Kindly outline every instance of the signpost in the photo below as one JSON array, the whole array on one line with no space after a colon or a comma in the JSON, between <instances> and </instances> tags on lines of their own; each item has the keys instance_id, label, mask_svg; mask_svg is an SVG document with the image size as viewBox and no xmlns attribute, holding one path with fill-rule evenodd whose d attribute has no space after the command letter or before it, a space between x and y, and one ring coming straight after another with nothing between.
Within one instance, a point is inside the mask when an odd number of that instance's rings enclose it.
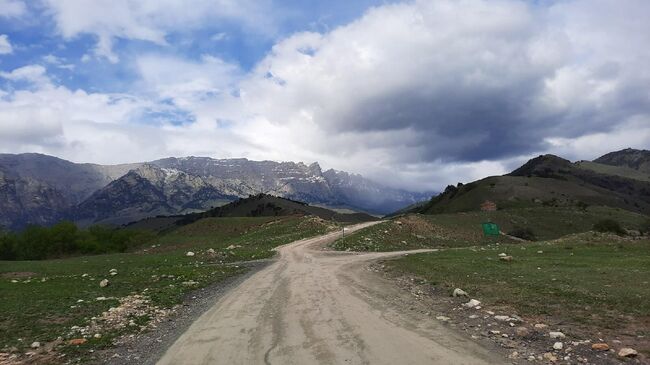
<instances>
[{"instance_id":1,"label":"signpost","mask_svg":"<svg viewBox=\"0 0 650 365\"><path fill-rule=\"evenodd\" d=\"M501 233L499 233L499 228L497 224L490 222L484 222L486 223L482 223L483 232L485 236L497 236Z\"/></svg>"},{"instance_id":2,"label":"signpost","mask_svg":"<svg viewBox=\"0 0 650 365\"><path fill-rule=\"evenodd\" d=\"M500 233L498 225L493 223L488 217L482 225L483 232L485 236L499 236ZM485 200L480 206L481 211L485 212L489 212L496 211L497 207L496 203L488 200Z\"/></svg>"}]
</instances>

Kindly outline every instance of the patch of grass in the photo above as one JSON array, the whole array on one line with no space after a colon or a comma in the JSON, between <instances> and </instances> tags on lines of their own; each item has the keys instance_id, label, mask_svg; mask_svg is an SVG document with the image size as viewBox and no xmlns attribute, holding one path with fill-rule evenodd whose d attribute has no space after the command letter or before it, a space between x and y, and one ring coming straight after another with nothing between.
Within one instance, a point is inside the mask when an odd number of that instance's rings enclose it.
<instances>
[{"instance_id":1,"label":"patch of grass","mask_svg":"<svg viewBox=\"0 0 650 365\"><path fill-rule=\"evenodd\" d=\"M482 232L481 223L491 221L498 224L501 231L510 232L519 227L525 227L535 233L535 238L539 240L550 240L570 234L590 231L595 223L605 218L618 220L624 228L638 229L648 220L647 216L616 208L593 206L583 209L572 207L541 207L517 208L500 210L492 212L467 212L427 215L411 214L358 231L342 239L337 240L333 245L334 249L358 251L387 251L434 247L463 247L477 245L484 245L497 242L504 243L513 242L505 237L485 237Z\"/></svg>"},{"instance_id":2,"label":"patch of grass","mask_svg":"<svg viewBox=\"0 0 650 365\"><path fill-rule=\"evenodd\" d=\"M457 287L464 289L473 297L489 305L513 308L523 316L552 316L571 323L595 325L601 328L619 328L633 321L649 321L650 300L650 241L626 241L596 234L599 239L593 240L586 234L552 243L541 243L521 245L492 245L486 248L468 248L413 255L387 262L389 267L400 272L414 274L449 291ZM498 260L498 255L501 251L513 256L515 260L507 263Z\"/></svg>"},{"instance_id":3,"label":"patch of grass","mask_svg":"<svg viewBox=\"0 0 650 365\"><path fill-rule=\"evenodd\" d=\"M60 336L67 340L71 326L83 326L93 317L119 304L117 299L98 301L96 297L109 297L120 298L133 294L147 295L155 305L165 309L178 304L189 291L223 280L228 277L242 273L245 269L223 263L263 258L272 256L274 247L307 237L324 233L331 227L321 220L307 217L270 218L212 218L199 221L164 235L136 252L38 261L0 261L0 349L15 346L24 351L33 341L50 342ZM62 350L72 352L108 346L112 338L120 333L103 334L101 339L89 338L89 342L78 348L69 347ZM101 289L99 283L104 277L110 281L110 285ZM110 269L116 269L118 273L115 277L109 274ZM185 255L187 251L197 252L195 256L189 257ZM197 285L183 285L189 281L196 281ZM207 254L209 248L215 249L215 254ZM226 249L230 245L239 247ZM137 321L147 321L146 317Z\"/></svg>"},{"instance_id":4,"label":"patch of grass","mask_svg":"<svg viewBox=\"0 0 650 365\"><path fill-rule=\"evenodd\" d=\"M176 250L202 250L211 249L228 255L218 255L219 261L224 262L266 258L274 255L272 249L280 245L304 238L326 233L332 227L330 223L314 217L293 217L266 217L206 218L180 228L165 235L158 240L155 248L149 250L156 252L164 252ZM240 246L232 249L226 249L231 246Z\"/></svg>"}]
</instances>

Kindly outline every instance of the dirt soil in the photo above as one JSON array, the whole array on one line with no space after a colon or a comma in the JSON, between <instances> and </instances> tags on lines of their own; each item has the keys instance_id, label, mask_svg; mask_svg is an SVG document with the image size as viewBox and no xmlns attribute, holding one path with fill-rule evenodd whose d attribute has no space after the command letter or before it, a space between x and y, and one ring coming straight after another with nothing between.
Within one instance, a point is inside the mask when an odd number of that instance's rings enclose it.
<instances>
[{"instance_id":1,"label":"dirt soil","mask_svg":"<svg viewBox=\"0 0 650 365\"><path fill-rule=\"evenodd\" d=\"M413 300L411 295L367 268L371 261L409 254L405 252L370 253L331 252L322 248L337 238L340 232L296 242L278 248L279 256L275 262L255 274L227 293L196 321L166 352L158 364L421 364L429 363L450 364L501 364L510 362L501 348L488 341L480 342L431 318L430 309ZM351 231L366 227L373 223L366 223L345 229Z\"/></svg>"}]
</instances>

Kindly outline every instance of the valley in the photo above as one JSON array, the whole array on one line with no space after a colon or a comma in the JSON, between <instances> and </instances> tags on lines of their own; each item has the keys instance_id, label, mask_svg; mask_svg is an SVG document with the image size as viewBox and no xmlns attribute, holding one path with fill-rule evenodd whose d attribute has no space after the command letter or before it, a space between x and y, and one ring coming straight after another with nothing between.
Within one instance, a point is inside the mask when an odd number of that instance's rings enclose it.
<instances>
[{"instance_id":1,"label":"valley","mask_svg":"<svg viewBox=\"0 0 650 365\"><path fill-rule=\"evenodd\" d=\"M264 363L460 363L645 364L650 354L647 298L650 294L650 218L646 211L644 164L631 163L619 155L613 159L622 166L591 162L572 163L550 155L533 159L510 174L451 187L429 201L406 208L382 219L363 213L344 213L269 194L257 194L214 208L192 213L149 217L106 232L138 232L120 252L92 255L77 251L53 251L38 261L0 261L1 322L0 359L8 364L91 363L125 364ZM497 235L486 235L480 227L485 221L498 225ZM1 241L21 245L28 237L8 241ZM621 154L639 155L625 150Z\"/></svg>"}]
</instances>

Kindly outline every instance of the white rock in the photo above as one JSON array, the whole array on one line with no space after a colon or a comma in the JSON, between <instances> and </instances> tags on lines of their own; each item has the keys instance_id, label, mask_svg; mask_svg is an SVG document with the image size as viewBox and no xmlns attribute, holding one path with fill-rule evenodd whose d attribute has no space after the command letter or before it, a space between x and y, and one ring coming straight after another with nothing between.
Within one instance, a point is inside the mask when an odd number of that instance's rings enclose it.
<instances>
[{"instance_id":1,"label":"white rock","mask_svg":"<svg viewBox=\"0 0 650 365\"><path fill-rule=\"evenodd\" d=\"M508 316L501 315L498 315L494 316L495 319L499 321L507 321L511 318Z\"/></svg>"},{"instance_id":2,"label":"white rock","mask_svg":"<svg viewBox=\"0 0 650 365\"><path fill-rule=\"evenodd\" d=\"M549 332L549 337L553 339L562 339L566 337L564 333L557 331L553 332Z\"/></svg>"},{"instance_id":3,"label":"white rock","mask_svg":"<svg viewBox=\"0 0 650 365\"><path fill-rule=\"evenodd\" d=\"M450 320L450 318L445 316L437 316L436 319L441 321L445 321L445 322Z\"/></svg>"},{"instance_id":4,"label":"white rock","mask_svg":"<svg viewBox=\"0 0 650 365\"><path fill-rule=\"evenodd\" d=\"M508 255L505 253L502 253L498 254L498 257L505 257Z\"/></svg>"},{"instance_id":5,"label":"white rock","mask_svg":"<svg viewBox=\"0 0 650 365\"><path fill-rule=\"evenodd\" d=\"M188 251L186 254L187 257L191 257L195 256L195 253L191 251Z\"/></svg>"},{"instance_id":6,"label":"white rock","mask_svg":"<svg viewBox=\"0 0 650 365\"><path fill-rule=\"evenodd\" d=\"M84 275L83 273L81 277L87 277L90 275L86 273L84 273Z\"/></svg>"},{"instance_id":7,"label":"white rock","mask_svg":"<svg viewBox=\"0 0 650 365\"><path fill-rule=\"evenodd\" d=\"M107 298L102 296L98 297L95 299L98 301L103 301L107 300Z\"/></svg>"},{"instance_id":8,"label":"white rock","mask_svg":"<svg viewBox=\"0 0 650 365\"><path fill-rule=\"evenodd\" d=\"M102 336L101 334L97 333L92 336L97 339L101 338Z\"/></svg>"},{"instance_id":9,"label":"white rock","mask_svg":"<svg viewBox=\"0 0 650 365\"><path fill-rule=\"evenodd\" d=\"M109 285L109 281L106 279L104 279L100 281L99 286L101 287L105 287Z\"/></svg>"},{"instance_id":10,"label":"white rock","mask_svg":"<svg viewBox=\"0 0 650 365\"><path fill-rule=\"evenodd\" d=\"M553 349L556 350L562 350L563 348L563 343L561 342L555 342L553 346Z\"/></svg>"},{"instance_id":11,"label":"white rock","mask_svg":"<svg viewBox=\"0 0 650 365\"><path fill-rule=\"evenodd\" d=\"M41 346L40 342L36 341L34 342L29 346L34 349L41 347L39 346Z\"/></svg>"},{"instance_id":12,"label":"white rock","mask_svg":"<svg viewBox=\"0 0 650 365\"><path fill-rule=\"evenodd\" d=\"M538 254L542 254L544 252L540 250L541 251L537 251Z\"/></svg>"},{"instance_id":13,"label":"white rock","mask_svg":"<svg viewBox=\"0 0 650 365\"><path fill-rule=\"evenodd\" d=\"M455 288L452 294L453 297L467 297L468 295L468 293L463 290L459 288Z\"/></svg>"},{"instance_id":14,"label":"white rock","mask_svg":"<svg viewBox=\"0 0 650 365\"><path fill-rule=\"evenodd\" d=\"M639 353L635 350L631 348L623 348L618 352L618 356L623 357L636 357L638 354Z\"/></svg>"},{"instance_id":15,"label":"white rock","mask_svg":"<svg viewBox=\"0 0 650 365\"><path fill-rule=\"evenodd\" d=\"M465 307L468 308L474 308L480 305L481 303L481 302L475 299L471 299L470 301L462 305Z\"/></svg>"},{"instance_id":16,"label":"white rock","mask_svg":"<svg viewBox=\"0 0 650 365\"><path fill-rule=\"evenodd\" d=\"M216 251L213 249L211 248L206 251L207 253L212 255L215 254Z\"/></svg>"},{"instance_id":17,"label":"white rock","mask_svg":"<svg viewBox=\"0 0 650 365\"><path fill-rule=\"evenodd\" d=\"M471 319L475 319L479 317L478 315L474 314L472 315L470 315L469 318Z\"/></svg>"}]
</instances>

